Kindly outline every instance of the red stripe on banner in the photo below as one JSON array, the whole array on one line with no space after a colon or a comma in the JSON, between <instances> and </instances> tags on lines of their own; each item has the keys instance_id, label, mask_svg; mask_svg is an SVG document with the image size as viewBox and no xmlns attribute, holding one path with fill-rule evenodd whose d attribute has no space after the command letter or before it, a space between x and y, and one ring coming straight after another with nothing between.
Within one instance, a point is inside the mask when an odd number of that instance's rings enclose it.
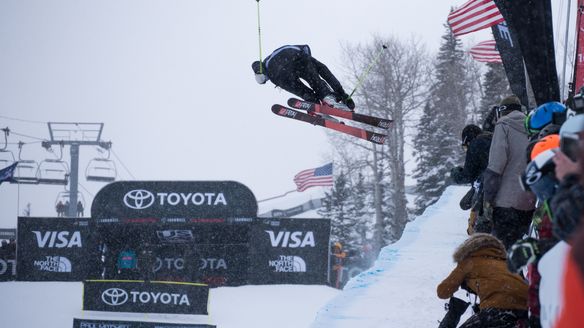
<instances>
[{"instance_id":1,"label":"red stripe on banner","mask_svg":"<svg viewBox=\"0 0 584 328\"><path fill-rule=\"evenodd\" d=\"M577 26L577 45L575 63L574 86L573 90L577 94L583 86L584 88L584 20L582 18L583 13L578 9L576 28ZM581 8L584 4L584 0L579 0L578 7Z\"/></svg>"},{"instance_id":2,"label":"red stripe on banner","mask_svg":"<svg viewBox=\"0 0 584 328\"><path fill-rule=\"evenodd\" d=\"M470 0L461 7L448 15L448 24L450 25L454 35L458 36L489 27L504 21L504 19L495 4L492 0Z\"/></svg>"}]
</instances>

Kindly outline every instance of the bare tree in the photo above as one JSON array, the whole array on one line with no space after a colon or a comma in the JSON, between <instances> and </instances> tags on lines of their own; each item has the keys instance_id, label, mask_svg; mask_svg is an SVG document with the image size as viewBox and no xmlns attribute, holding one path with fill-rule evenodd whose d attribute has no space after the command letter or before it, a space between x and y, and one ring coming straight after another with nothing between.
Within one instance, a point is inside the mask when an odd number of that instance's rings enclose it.
<instances>
[{"instance_id":1,"label":"bare tree","mask_svg":"<svg viewBox=\"0 0 584 328\"><path fill-rule=\"evenodd\" d=\"M334 139L338 149L345 149L339 152L346 154L348 147L352 145L351 150L360 154L357 162L369 168L371 173L371 185L373 194L375 214L374 222L373 245L375 252L387 244L399 239L408 220L407 202L405 194L405 164L404 153L406 122L412 118L412 114L420 107L427 82L427 57L425 49L415 40L401 41L394 37L383 38L376 35L369 45L344 46L344 58L350 65L352 82L359 87L354 95L358 111L392 119L394 122L389 130L386 145L380 146L342 137L338 137ZM388 49L381 50L384 44ZM367 76L361 76L367 71Z\"/></svg>"}]
</instances>

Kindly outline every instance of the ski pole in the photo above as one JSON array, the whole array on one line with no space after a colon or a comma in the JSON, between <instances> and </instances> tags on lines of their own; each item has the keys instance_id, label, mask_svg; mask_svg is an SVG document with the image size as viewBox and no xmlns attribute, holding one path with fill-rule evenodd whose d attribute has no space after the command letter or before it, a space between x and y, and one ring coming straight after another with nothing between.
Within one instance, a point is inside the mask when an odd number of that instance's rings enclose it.
<instances>
[{"instance_id":1,"label":"ski pole","mask_svg":"<svg viewBox=\"0 0 584 328\"><path fill-rule=\"evenodd\" d=\"M256 0L257 4L257 13L258 27L259 47L259 54L260 70L260 74L263 74L262 55L261 35L260 14L260 10L259 1L261 0Z\"/></svg>"},{"instance_id":2,"label":"ski pole","mask_svg":"<svg viewBox=\"0 0 584 328\"><path fill-rule=\"evenodd\" d=\"M370 72L370 71L379 59L383 51L383 50L387 49L387 45L382 45L382 47L377 53L374 59L370 64L366 70L357 80L357 84L350 94L349 93L349 97L350 99L355 92L359 87L360 87L363 82L365 78Z\"/></svg>"}]
</instances>

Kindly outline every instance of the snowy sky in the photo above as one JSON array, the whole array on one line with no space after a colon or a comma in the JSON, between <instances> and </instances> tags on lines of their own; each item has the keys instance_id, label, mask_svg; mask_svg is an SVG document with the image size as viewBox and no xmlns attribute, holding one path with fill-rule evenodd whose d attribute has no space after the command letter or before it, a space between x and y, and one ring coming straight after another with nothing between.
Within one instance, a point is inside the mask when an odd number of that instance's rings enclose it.
<instances>
[{"instance_id":1,"label":"snowy sky","mask_svg":"<svg viewBox=\"0 0 584 328\"><path fill-rule=\"evenodd\" d=\"M255 83L250 65L258 56L257 2L252 0L195 1L191 0L111 0L89 1L57 0L4 0L0 5L0 126L37 139L11 134L9 142L32 142L48 138L47 122L104 122L103 140L112 141L120 179L157 180L236 180L248 186L260 200L294 189L293 176L301 170L322 165L331 159L332 152L323 129L280 118L270 112L272 103L285 103L290 94L268 85L260 86ZM404 39L415 37L423 41L432 53L438 48L447 14L452 6L461 5L464 1L442 0L358 0L264 0L260 2L263 48L263 57L282 44L310 44L315 57L327 64L342 82L341 44L368 43L374 34L385 36L396 35ZM0 227L15 226L17 213L30 201L33 216L55 215L53 209L58 194L64 188L56 186L20 186L4 184L0 187ZM21 158L40 160L55 157L35 143L24 145ZM88 209L92 198L104 184L85 181L82 173L81 188ZM92 147L81 148L80 170L84 173L87 162L99 153ZM489 38L486 32L463 37L465 44L469 46ZM17 153L15 143L8 147ZM354 87L343 83L347 91Z\"/></svg>"}]
</instances>

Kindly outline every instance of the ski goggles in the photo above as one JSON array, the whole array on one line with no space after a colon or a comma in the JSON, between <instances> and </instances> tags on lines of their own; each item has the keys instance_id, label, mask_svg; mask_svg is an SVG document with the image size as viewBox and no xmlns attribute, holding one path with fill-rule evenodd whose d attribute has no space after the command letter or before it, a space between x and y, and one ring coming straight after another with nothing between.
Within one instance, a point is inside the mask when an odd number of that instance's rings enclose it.
<instances>
[{"instance_id":1,"label":"ski goggles","mask_svg":"<svg viewBox=\"0 0 584 328\"><path fill-rule=\"evenodd\" d=\"M560 147L561 151L573 161L576 162L580 158L581 148L581 140L583 139L581 133L563 132L560 137Z\"/></svg>"},{"instance_id":2,"label":"ski goggles","mask_svg":"<svg viewBox=\"0 0 584 328\"><path fill-rule=\"evenodd\" d=\"M555 150L547 150L538 156L528 164L524 172L520 178L521 188L526 191L530 191L534 193L539 201L543 202L551 198L555 193L559 183L555 176L555 165L552 159L555 155Z\"/></svg>"}]
</instances>

